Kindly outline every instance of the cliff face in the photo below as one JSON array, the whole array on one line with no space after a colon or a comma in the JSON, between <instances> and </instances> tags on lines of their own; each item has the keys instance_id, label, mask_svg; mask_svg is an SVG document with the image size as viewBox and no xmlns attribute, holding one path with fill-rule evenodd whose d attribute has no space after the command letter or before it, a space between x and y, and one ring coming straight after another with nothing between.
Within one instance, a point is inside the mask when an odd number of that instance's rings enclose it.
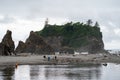
<instances>
[{"instance_id":1,"label":"cliff face","mask_svg":"<svg viewBox=\"0 0 120 80\"><path fill-rule=\"evenodd\" d=\"M81 23L77 22L79 23L68 23L64 25L46 25L48 26L43 29L43 30L36 32L38 34L44 38L46 42L47 43L52 47L53 47L55 51L57 51L61 52L61 50L65 50L66 52L65 47L72 49L76 51L83 52L95 53L104 51L104 44L102 40L102 33L100 32L100 28L96 26L92 26Z\"/></svg>"},{"instance_id":2,"label":"cliff face","mask_svg":"<svg viewBox=\"0 0 120 80\"><path fill-rule=\"evenodd\" d=\"M14 54L14 47L15 49L14 41L12 39L12 32L8 30L4 37L3 38L1 43L0 44L0 54L3 55L12 55L13 52Z\"/></svg>"},{"instance_id":3,"label":"cliff face","mask_svg":"<svg viewBox=\"0 0 120 80\"><path fill-rule=\"evenodd\" d=\"M29 53L42 54L54 54L54 52L53 48L52 48L47 44L46 43L43 39L43 38L39 36L35 33L32 31L31 31L29 36L25 43L24 43L21 41L19 42L18 47L17 47L15 52L18 53Z\"/></svg>"},{"instance_id":4,"label":"cliff face","mask_svg":"<svg viewBox=\"0 0 120 80\"><path fill-rule=\"evenodd\" d=\"M80 52L85 52L94 53L103 52L104 50L104 44L102 40L100 39L101 40L94 38L96 37L92 37L86 38L85 39L87 43L86 45L83 45L79 47L80 46L76 47L67 45L63 46L62 43L63 41L64 43L64 38L62 39L63 38L60 39L59 37L64 37L62 36L56 37L58 36L53 36L51 37L46 37L44 38L47 44L48 43L55 51L64 52L69 52L70 53L68 50L69 49L74 50ZM81 43L81 39L80 38L76 38L73 42L73 43L77 43L74 45L78 45L76 44L79 43L77 44ZM65 47L66 47L68 48L67 51ZM73 54L73 51L72 52Z\"/></svg>"},{"instance_id":5,"label":"cliff face","mask_svg":"<svg viewBox=\"0 0 120 80\"><path fill-rule=\"evenodd\" d=\"M61 41L62 42L63 41L63 37L57 36L59 37L55 36L51 36L51 38L49 35L48 37L44 37L45 42L51 46L55 51L59 51L61 49L62 45Z\"/></svg>"},{"instance_id":6,"label":"cliff face","mask_svg":"<svg viewBox=\"0 0 120 80\"><path fill-rule=\"evenodd\" d=\"M104 52L104 44L102 40L100 39L96 39L95 37L91 37L86 39L88 42L88 44L84 46L82 46L76 49L78 52L86 52L86 51L90 53L95 53Z\"/></svg>"}]
</instances>

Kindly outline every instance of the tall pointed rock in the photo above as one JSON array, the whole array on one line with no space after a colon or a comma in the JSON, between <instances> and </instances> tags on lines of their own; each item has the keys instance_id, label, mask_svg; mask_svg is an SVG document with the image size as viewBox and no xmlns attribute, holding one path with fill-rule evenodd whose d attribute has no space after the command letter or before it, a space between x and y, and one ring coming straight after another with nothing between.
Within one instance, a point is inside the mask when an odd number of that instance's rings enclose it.
<instances>
[{"instance_id":1,"label":"tall pointed rock","mask_svg":"<svg viewBox=\"0 0 120 80\"><path fill-rule=\"evenodd\" d=\"M15 52L18 53L28 53L41 54L54 54L54 52L53 48L50 47L52 46L50 46L44 41L42 37L38 36L35 32L31 31L30 34L25 43L21 42L22 41L19 42L18 47L17 47Z\"/></svg>"},{"instance_id":2,"label":"tall pointed rock","mask_svg":"<svg viewBox=\"0 0 120 80\"><path fill-rule=\"evenodd\" d=\"M12 32L9 30L7 30L7 32L3 38L1 44L5 46L5 50L9 50L8 51L11 56L11 53L15 53L14 52L15 45L13 40L12 39ZM6 55L8 54L7 52Z\"/></svg>"}]
</instances>

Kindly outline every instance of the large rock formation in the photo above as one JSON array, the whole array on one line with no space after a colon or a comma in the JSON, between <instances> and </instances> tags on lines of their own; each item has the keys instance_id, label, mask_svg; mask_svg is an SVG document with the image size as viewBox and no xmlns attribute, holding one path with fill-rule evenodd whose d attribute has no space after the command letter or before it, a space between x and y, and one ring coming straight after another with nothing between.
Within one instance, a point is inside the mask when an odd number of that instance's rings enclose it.
<instances>
[{"instance_id":1,"label":"large rock formation","mask_svg":"<svg viewBox=\"0 0 120 80\"><path fill-rule=\"evenodd\" d=\"M60 37L54 36L50 37L49 35L48 37L44 37L44 39L46 42L47 43L57 52L63 52L67 53L65 52L72 54L70 53L74 53L74 51L83 52L95 53L104 52L104 44L102 40L103 39L98 39L95 37L86 37L85 40L87 41L87 45L82 46L78 47L74 47L76 48L68 46L64 46L63 47L62 42L64 42L63 36L58 36ZM80 40L81 42L81 38L77 38L73 41L78 42L79 45L79 41L81 44Z\"/></svg>"},{"instance_id":2,"label":"large rock formation","mask_svg":"<svg viewBox=\"0 0 120 80\"><path fill-rule=\"evenodd\" d=\"M65 50L65 51L67 50L63 48L66 47L68 48L66 49L73 49L75 51L82 52L97 53L101 52L105 52L104 48L104 44L102 38L102 32L100 31L100 27L98 26L93 26L81 23L80 22L74 23L70 22L72 23L68 23L63 25L50 25L50 24L44 27L43 30L35 32L39 35L43 37L46 42L47 43L53 48L54 48L55 51L57 51L61 52L61 50Z\"/></svg>"},{"instance_id":3,"label":"large rock formation","mask_svg":"<svg viewBox=\"0 0 120 80\"><path fill-rule=\"evenodd\" d=\"M54 52L53 48L52 48L47 44L45 42L42 37L38 36L37 34L32 31L31 31L29 36L25 43L24 43L21 41L19 42L18 47L17 47L15 52L18 53L28 53L41 54L54 54Z\"/></svg>"},{"instance_id":4,"label":"large rock formation","mask_svg":"<svg viewBox=\"0 0 120 80\"><path fill-rule=\"evenodd\" d=\"M14 54L14 47L15 49L14 41L12 39L12 32L8 30L4 37L3 38L1 43L0 44L0 55L10 55Z\"/></svg>"}]
</instances>

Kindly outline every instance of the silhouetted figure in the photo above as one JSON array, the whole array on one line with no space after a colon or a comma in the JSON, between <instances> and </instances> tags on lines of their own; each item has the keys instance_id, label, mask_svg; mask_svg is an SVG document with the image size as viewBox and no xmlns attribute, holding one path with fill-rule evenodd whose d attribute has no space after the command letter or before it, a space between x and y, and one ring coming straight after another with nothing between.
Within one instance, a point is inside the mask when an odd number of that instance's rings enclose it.
<instances>
[{"instance_id":1,"label":"silhouetted figure","mask_svg":"<svg viewBox=\"0 0 120 80\"><path fill-rule=\"evenodd\" d=\"M48 61L50 61L50 57L48 57Z\"/></svg>"},{"instance_id":2,"label":"silhouetted figure","mask_svg":"<svg viewBox=\"0 0 120 80\"><path fill-rule=\"evenodd\" d=\"M43 58L45 59L46 57L44 54Z\"/></svg>"},{"instance_id":3,"label":"silhouetted figure","mask_svg":"<svg viewBox=\"0 0 120 80\"><path fill-rule=\"evenodd\" d=\"M18 66L18 63L16 61L15 68L19 67Z\"/></svg>"},{"instance_id":4,"label":"silhouetted figure","mask_svg":"<svg viewBox=\"0 0 120 80\"><path fill-rule=\"evenodd\" d=\"M57 56L55 56L55 61L57 58Z\"/></svg>"},{"instance_id":5,"label":"silhouetted figure","mask_svg":"<svg viewBox=\"0 0 120 80\"><path fill-rule=\"evenodd\" d=\"M107 63L102 64L105 66L107 66Z\"/></svg>"}]
</instances>

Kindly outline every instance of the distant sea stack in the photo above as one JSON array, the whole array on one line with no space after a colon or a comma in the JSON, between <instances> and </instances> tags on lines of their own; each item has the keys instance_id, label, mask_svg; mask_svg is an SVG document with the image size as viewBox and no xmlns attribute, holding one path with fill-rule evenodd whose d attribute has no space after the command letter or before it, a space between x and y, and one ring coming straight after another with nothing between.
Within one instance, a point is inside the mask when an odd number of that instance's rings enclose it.
<instances>
[{"instance_id":1,"label":"distant sea stack","mask_svg":"<svg viewBox=\"0 0 120 80\"><path fill-rule=\"evenodd\" d=\"M36 32L31 31L30 34L25 43L21 41L19 41L19 43L17 47L15 52L18 53L27 53L40 54L54 54L54 52L53 48L52 48L44 41L42 37L35 33Z\"/></svg>"},{"instance_id":2,"label":"distant sea stack","mask_svg":"<svg viewBox=\"0 0 120 80\"><path fill-rule=\"evenodd\" d=\"M104 49L104 44L102 38L102 31L101 33L99 25L96 21L96 23L93 27L89 21L87 24L86 24L78 22L75 23L71 22L69 23L67 23L63 25L55 25L45 24L45 26L43 30L35 32L38 34L38 35L43 37L46 43L50 45L56 52L62 52L60 51L65 50L66 52L65 48L69 49L69 48L75 51L82 52L97 53L106 51Z\"/></svg>"},{"instance_id":3,"label":"distant sea stack","mask_svg":"<svg viewBox=\"0 0 120 80\"><path fill-rule=\"evenodd\" d=\"M7 30L7 32L3 38L1 43L0 44L0 55L10 55L14 54L14 50L15 46L14 41L12 39L12 32L9 30Z\"/></svg>"},{"instance_id":4,"label":"distant sea stack","mask_svg":"<svg viewBox=\"0 0 120 80\"><path fill-rule=\"evenodd\" d=\"M18 45L15 51L16 55L18 53L24 53L26 48L26 44L22 41L19 41Z\"/></svg>"}]
</instances>

